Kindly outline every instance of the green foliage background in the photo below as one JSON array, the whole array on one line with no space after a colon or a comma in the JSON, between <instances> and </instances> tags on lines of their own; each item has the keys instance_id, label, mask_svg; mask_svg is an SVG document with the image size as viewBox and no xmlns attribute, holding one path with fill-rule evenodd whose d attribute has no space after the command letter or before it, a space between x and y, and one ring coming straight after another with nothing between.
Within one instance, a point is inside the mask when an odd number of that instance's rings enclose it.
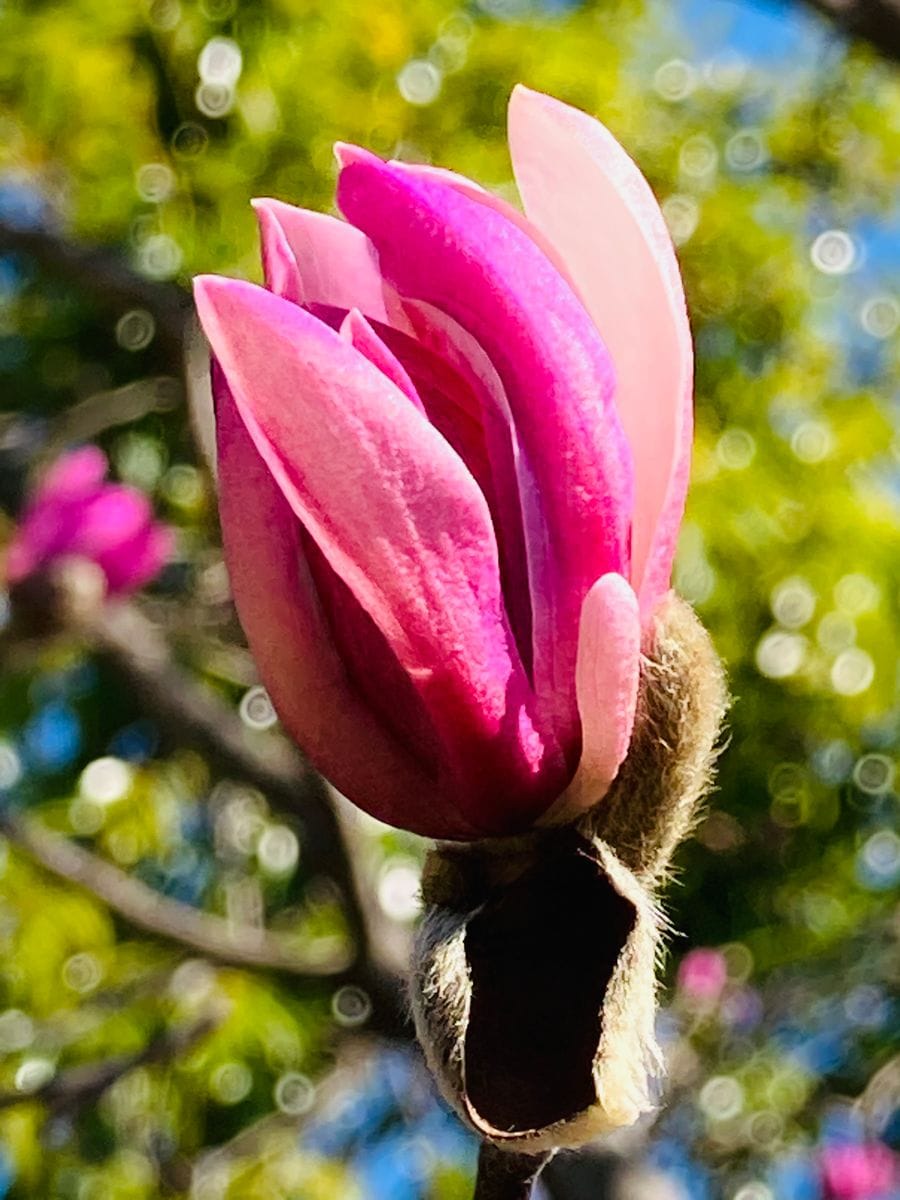
<instances>
[{"instance_id":1,"label":"green foliage background","mask_svg":"<svg viewBox=\"0 0 900 1200\"><path fill-rule=\"evenodd\" d=\"M672 963L690 944L724 946L732 977L721 1009L697 1013L682 993L670 993L673 1108L629 1153L677 1176L689 1195L733 1195L750 1181L769 1188L786 1163L814 1164L830 1122L896 1052L900 843L893 778L898 732L898 351L896 165L900 158L900 82L892 67L812 26L797 61L745 62L730 52L698 56L690 35L661 4L608 0L550 11L506 4L463 10L444 0L362 6L350 0L8 2L0 8L0 218L113 249L148 279L186 284L200 270L259 278L251 196L271 195L325 210L331 205L334 139L359 142L383 154L442 162L504 192L512 188L504 137L505 97L518 79L602 116L649 176L679 244L698 352L696 465L675 583L700 611L728 665L735 700L713 813L684 852L669 906L678 929ZM328 990L199 963L129 930L87 892L50 878L11 844L0 854L0 1093L0 1147L9 1197L138 1200L160 1195L320 1198L376 1193L357 1160L313 1148L276 1121L245 1149L235 1137L277 1110L272 1092L286 1072L324 1080L339 1046ZM257 852L262 831L298 821L245 794L232 812L212 764L147 728L138 698L81 642L63 637L9 657L0 695L1 782L33 814L161 889L222 913L243 893L309 939L343 936L329 884L304 857L285 875ZM146 488L179 532L178 561L145 601L185 665L235 704L254 677L222 583L212 484L192 440L184 403L162 338L132 350L117 323L123 312L88 284L0 242L0 388L4 502L13 513L25 470L89 424L122 478ZM176 1058L135 1066L95 1099L56 1109L40 1089L73 1066L137 1052L158 1034L209 1013L216 1009L215 1030ZM233 38L243 57L232 106L219 118L198 109L198 56L212 37ZM98 808L78 785L85 766L120 746L123 728L148 747L118 796ZM462 1142L424 1170L416 1196L466 1196L471 1158ZM364 828L374 873L415 863L422 851L412 838ZM854 1117L861 1135L896 1137L896 1084L874 1116ZM124 425L105 395L132 382L145 388L142 415ZM738 1112L716 1108L708 1082L738 1083ZM429 103L409 102L410 77L438 90ZM45 742L70 729L70 751L47 756ZM677 1170L658 1156L660 1144L680 1146ZM829 1056L809 1049L826 1035L837 1040ZM204 1154L230 1146L211 1174ZM251 833L226 832L238 810Z\"/></svg>"}]
</instances>

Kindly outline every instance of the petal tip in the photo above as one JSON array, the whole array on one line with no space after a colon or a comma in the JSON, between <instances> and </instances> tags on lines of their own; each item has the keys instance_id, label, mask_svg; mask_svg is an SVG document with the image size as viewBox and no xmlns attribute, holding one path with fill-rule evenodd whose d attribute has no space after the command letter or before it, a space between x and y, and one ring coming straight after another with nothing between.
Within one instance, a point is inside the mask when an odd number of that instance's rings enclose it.
<instances>
[{"instance_id":1,"label":"petal tip","mask_svg":"<svg viewBox=\"0 0 900 1200\"><path fill-rule=\"evenodd\" d=\"M350 143L339 142L334 143L334 154L340 170L359 163L380 163L383 161L378 156L363 148Z\"/></svg>"}]
</instances>

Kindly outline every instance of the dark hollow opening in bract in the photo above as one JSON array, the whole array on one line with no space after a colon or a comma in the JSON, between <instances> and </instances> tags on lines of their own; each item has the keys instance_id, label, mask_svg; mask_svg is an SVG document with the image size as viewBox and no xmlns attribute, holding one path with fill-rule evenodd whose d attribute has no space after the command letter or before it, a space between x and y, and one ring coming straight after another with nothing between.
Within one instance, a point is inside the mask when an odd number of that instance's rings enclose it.
<instances>
[{"instance_id":1,"label":"dark hollow opening in bract","mask_svg":"<svg viewBox=\"0 0 900 1200\"><path fill-rule=\"evenodd\" d=\"M634 905L614 890L591 844L571 833L560 838L525 875L484 906L468 923L465 943L472 984L471 1006L465 1041L465 1082L469 1104L480 1121L498 1131L514 1133L540 1129L583 1112L595 1099L592 1069L602 1031L603 1002L614 968L637 919Z\"/></svg>"}]
</instances>

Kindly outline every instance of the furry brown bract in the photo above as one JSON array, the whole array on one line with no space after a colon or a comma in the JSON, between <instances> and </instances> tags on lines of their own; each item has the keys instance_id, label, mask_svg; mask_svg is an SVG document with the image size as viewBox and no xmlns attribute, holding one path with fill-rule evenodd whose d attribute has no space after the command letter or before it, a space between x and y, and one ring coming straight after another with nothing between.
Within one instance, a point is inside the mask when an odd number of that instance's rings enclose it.
<instances>
[{"instance_id":1,"label":"furry brown bract","mask_svg":"<svg viewBox=\"0 0 900 1200\"><path fill-rule=\"evenodd\" d=\"M710 782L727 695L722 669L708 636L689 606L673 595L661 608L642 666L638 719L627 759L607 795L575 823L554 825L524 837L465 845L441 845L430 854L422 881L426 909L414 950L412 1004L420 1040L445 1097L477 1134L498 1146L525 1153L581 1144L601 1133L630 1123L653 1106L651 1088L661 1064L653 1032L656 1003L656 968L666 927L656 900L676 846L691 830Z\"/></svg>"}]
</instances>

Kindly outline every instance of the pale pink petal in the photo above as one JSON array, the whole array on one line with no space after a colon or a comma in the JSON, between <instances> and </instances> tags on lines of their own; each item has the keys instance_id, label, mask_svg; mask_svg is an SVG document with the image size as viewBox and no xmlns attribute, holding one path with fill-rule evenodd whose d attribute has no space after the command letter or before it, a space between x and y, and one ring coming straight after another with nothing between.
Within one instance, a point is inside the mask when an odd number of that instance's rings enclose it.
<instances>
[{"instance_id":1,"label":"pale pink petal","mask_svg":"<svg viewBox=\"0 0 900 1200\"><path fill-rule=\"evenodd\" d=\"M528 218L545 234L561 255L613 357L617 378L616 403L634 456L635 500L630 578L640 597L644 621L667 589L688 479L692 421L692 346L679 268L664 219L646 180L612 135L593 118L552 98L518 86L512 94L509 111L509 140L516 178Z\"/></svg>"},{"instance_id":2,"label":"pale pink petal","mask_svg":"<svg viewBox=\"0 0 900 1200\"><path fill-rule=\"evenodd\" d=\"M319 770L360 807L384 821L431 837L471 837L472 829L444 798L436 799L436 783L377 721L348 680L343 660L335 648L302 548L300 524L256 449L219 371L214 370L219 474L219 497L224 549L235 603L260 674L284 725Z\"/></svg>"},{"instance_id":3,"label":"pale pink petal","mask_svg":"<svg viewBox=\"0 0 900 1200\"><path fill-rule=\"evenodd\" d=\"M582 734L581 759L574 778L559 801L540 822L553 824L570 820L597 803L609 788L627 754L635 719L640 669L641 626L638 600L628 582L619 574L609 573L596 582L585 599L581 615L576 676L576 684Z\"/></svg>"},{"instance_id":4,"label":"pale pink petal","mask_svg":"<svg viewBox=\"0 0 900 1200\"><path fill-rule=\"evenodd\" d=\"M304 303L304 285L296 258L282 223L276 218L277 209L290 207L277 202L261 199L252 201L260 229L261 255L266 286L277 295L298 304Z\"/></svg>"},{"instance_id":5,"label":"pale pink petal","mask_svg":"<svg viewBox=\"0 0 900 1200\"><path fill-rule=\"evenodd\" d=\"M344 339L375 366L424 414L424 406L408 373L402 364L378 336L364 316L356 309L351 309L341 325L339 332Z\"/></svg>"},{"instance_id":6,"label":"pale pink petal","mask_svg":"<svg viewBox=\"0 0 900 1200\"><path fill-rule=\"evenodd\" d=\"M259 219L267 287L293 302L308 305L319 304L346 310L357 307L367 318L404 328L405 324L395 293L383 280L374 249L368 239L354 226L329 215L295 207L274 199L262 198L252 202Z\"/></svg>"},{"instance_id":7,"label":"pale pink petal","mask_svg":"<svg viewBox=\"0 0 900 1200\"><path fill-rule=\"evenodd\" d=\"M386 637L398 659L423 696L460 789L458 808L485 832L524 825L547 802L546 750L528 715L530 692L506 624L499 582L496 545L485 500L455 452L385 377L334 332L303 310L249 284L203 276L195 283L199 313L253 442L289 503L329 562Z\"/></svg>"},{"instance_id":8,"label":"pale pink petal","mask_svg":"<svg viewBox=\"0 0 900 1200\"><path fill-rule=\"evenodd\" d=\"M492 206L482 204L442 182L400 171L363 151L343 152L344 166L338 182L338 202L346 215L369 235L377 247L381 269L404 297L425 301L446 312L480 342L496 368L507 395L531 496L540 504L540 521L525 525L534 626L534 681L543 708L555 705L553 727L563 746L577 729L574 690L574 668L580 604L592 582L607 570L627 570L632 484L630 454L612 402L612 371L607 353L581 303L533 241Z\"/></svg>"}]
</instances>

